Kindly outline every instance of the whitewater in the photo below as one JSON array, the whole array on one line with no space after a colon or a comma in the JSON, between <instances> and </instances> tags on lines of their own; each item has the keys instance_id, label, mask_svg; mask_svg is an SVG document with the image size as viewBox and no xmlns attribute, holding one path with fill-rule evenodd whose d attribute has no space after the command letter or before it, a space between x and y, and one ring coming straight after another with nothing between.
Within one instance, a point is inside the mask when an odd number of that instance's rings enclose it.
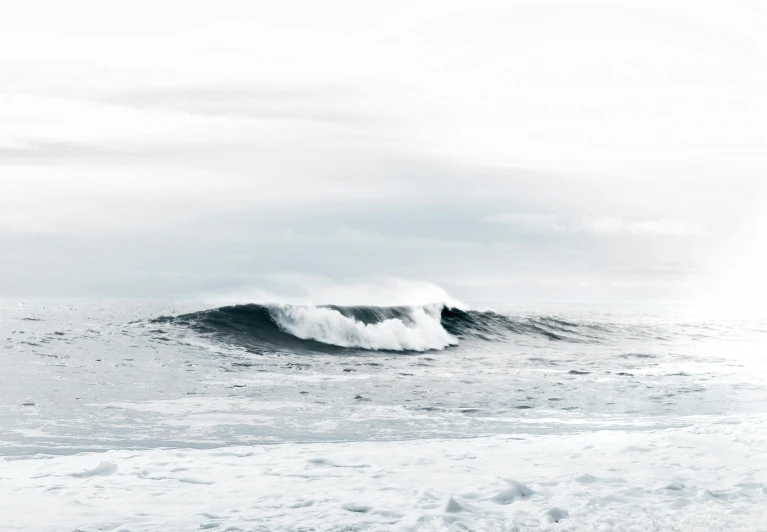
<instances>
[{"instance_id":1,"label":"whitewater","mask_svg":"<svg viewBox=\"0 0 767 532\"><path fill-rule=\"evenodd\" d=\"M48 300L0 302L0 529L19 531L384 531L534 531L767 530L767 316L762 310L682 305L466 305L449 299L399 298L374 305L329 300L327 305L269 302L216 305L195 302Z\"/></svg>"}]
</instances>

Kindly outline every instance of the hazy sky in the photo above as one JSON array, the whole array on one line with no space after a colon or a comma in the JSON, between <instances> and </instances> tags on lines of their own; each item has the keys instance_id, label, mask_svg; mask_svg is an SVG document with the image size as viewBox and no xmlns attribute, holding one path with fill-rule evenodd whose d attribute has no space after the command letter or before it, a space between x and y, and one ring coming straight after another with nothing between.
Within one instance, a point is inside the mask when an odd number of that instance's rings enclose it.
<instances>
[{"instance_id":1,"label":"hazy sky","mask_svg":"<svg viewBox=\"0 0 767 532\"><path fill-rule=\"evenodd\" d=\"M216 1L136 0L129 2L28 0L4 6L0 29L0 296L52 295L187 297L214 294L277 294L393 278L429 281L468 301L734 299L766 297L767 131L767 7L760 1L385 1Z\"/></svg>"}]
</instances>

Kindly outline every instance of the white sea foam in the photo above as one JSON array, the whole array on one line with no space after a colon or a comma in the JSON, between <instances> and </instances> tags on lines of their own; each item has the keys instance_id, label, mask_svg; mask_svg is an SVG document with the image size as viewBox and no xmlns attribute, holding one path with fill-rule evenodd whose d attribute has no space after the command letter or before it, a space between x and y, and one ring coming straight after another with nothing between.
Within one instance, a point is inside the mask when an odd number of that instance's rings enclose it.
<instances>
[{"instance_id":1,"label":"white sea foam","mask_svg":"<svg viewBox=\"0 0 767 532\"><path fill-rule=\"evenodd\" d=\"M619 430L451 439L301 443L210 449L111 450L106 452L19 459L0 458L0 510L3 531L56 532L63 530L96 530L157 532L170 530L291 531L312 528L316 530L396 530L417 532L492 531L651 531L762 531L767 517L767 462L763 459L767 435L765 418L706 422L688 427L649 431ZM112 474L95 476L78 472L102 470L106 461Z\"/></svg>"},{"instance_id":2,"label":"white sea foam","mask_svg":"<svg viewBox=\"0 0 767 532\"><path fill-rule=\"evenodd\" d=\"M401 318L389 318L376 323L366 323L344 315L336 309L316 306L278 306L273 309L273 317L281 328L298 338L315 340L327 344L343 347L352 347L376 350L419 351L438 350L458 343L457 339L443 328L440 317L441 305L429 305L420 307L408 307L406 315Z\"/></svg>"}]
</instances>

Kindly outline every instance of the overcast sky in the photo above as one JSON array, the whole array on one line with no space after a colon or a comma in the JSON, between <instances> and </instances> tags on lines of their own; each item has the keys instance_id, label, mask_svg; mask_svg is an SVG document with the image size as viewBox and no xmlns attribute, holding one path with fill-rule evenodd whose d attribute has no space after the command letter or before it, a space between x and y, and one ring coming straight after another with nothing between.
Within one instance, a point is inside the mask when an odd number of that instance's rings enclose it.
<instances>
[{"instance_id":1,"label":"overcast sky","mask_svg":"<svg viewBox=\"0 0 767 532\"><path fill-rule=\"evenodd\" d=\"M757 0L699 1L354 1L136 0L129 2L29 0L6 3L0 22L0 296L78 296L194 297L215 294L276 294L396 278L432 282L467 301L547 301L737 299L765 297L767 119L767 7Z\"/></svg>"}]
</instances>

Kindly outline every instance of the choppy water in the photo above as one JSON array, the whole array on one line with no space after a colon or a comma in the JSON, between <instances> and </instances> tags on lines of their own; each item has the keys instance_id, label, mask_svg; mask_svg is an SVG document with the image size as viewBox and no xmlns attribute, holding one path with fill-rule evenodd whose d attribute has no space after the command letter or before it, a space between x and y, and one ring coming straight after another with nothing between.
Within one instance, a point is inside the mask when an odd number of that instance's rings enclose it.
<instances>
[{"instance_id":1,"label":"choppy water","mask_svg":"<svg viewBox=\"0 0 767 532\"><path fill-rule=\"evenodd\" d=\"M767 319L754 313L685 306L554 306L544 307L494 306L492 311L426 307L336 307L240 306L201 312L202 304L143 301L4 301L0 306L0 454L66 453L116 448L199 447L270 442L469 437L494 434L588 431L614 427L642 429L689 424L707 417L722 421L767 412L765 357Z\"/></svg>"}]
</instances>

